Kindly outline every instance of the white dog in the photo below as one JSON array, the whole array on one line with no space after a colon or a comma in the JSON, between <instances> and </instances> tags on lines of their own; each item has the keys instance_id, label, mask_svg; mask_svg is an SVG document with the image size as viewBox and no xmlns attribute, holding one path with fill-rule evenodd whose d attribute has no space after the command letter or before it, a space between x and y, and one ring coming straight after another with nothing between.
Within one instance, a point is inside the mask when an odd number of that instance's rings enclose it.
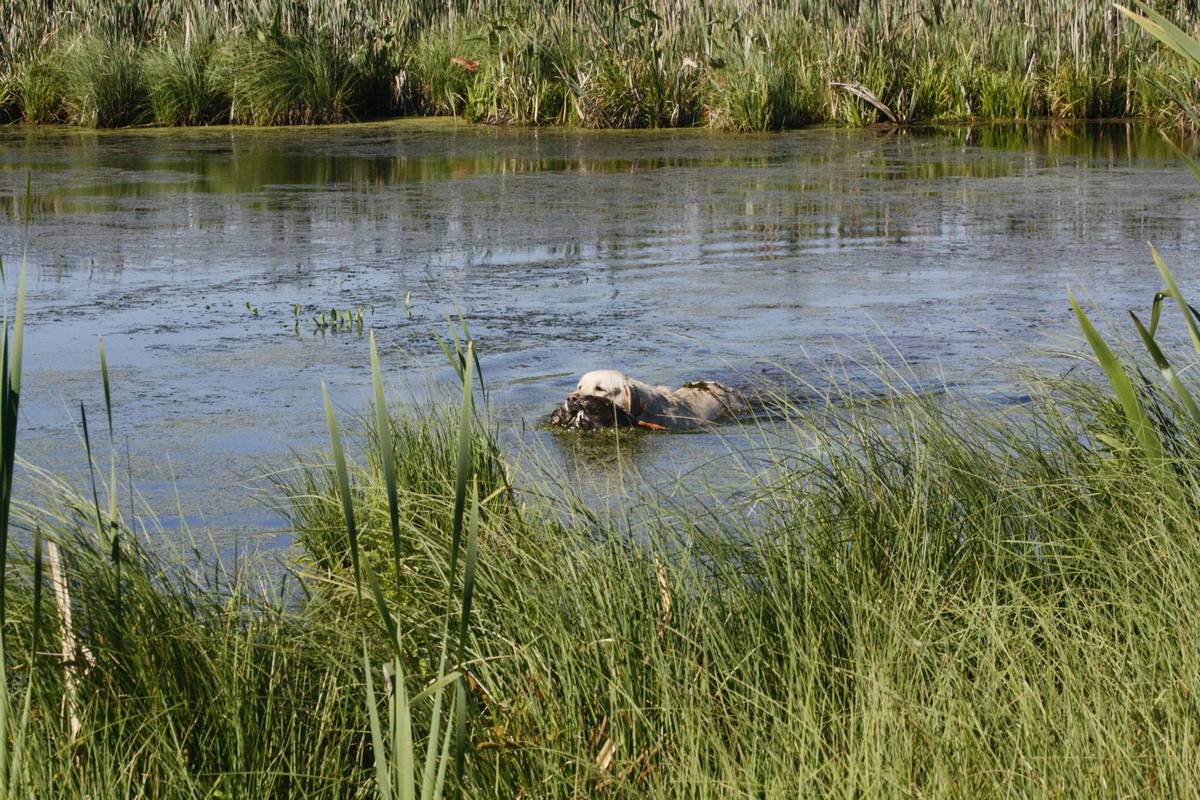
<instances>
[{"instance_id":1,"label":"white dog","mask_svg":"<svg viewBox=\"0 0 1200 800\"><path fill-rule=\"evenodd\" d=\"M676 391L664 386L653 386L631 378L617 370L599 370L586 373L561 407L551 418L552 422L570 427L604 427L623 424L634 425L653 430L686 430L704 426L743 406L744 402L738 392L716 382L704 381L689 382ZM606 415L598 413L605 406L612 408L613 412ZM605 401L598 407L596 400Z\"/></svg>"}]
</instances>

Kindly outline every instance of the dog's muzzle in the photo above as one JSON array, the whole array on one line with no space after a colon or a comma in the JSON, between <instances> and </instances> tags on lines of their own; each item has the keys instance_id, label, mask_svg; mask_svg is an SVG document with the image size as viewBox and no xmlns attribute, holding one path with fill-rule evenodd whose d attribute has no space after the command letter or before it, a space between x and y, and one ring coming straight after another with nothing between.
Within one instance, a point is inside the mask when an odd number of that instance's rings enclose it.
<instances>
[{"instance_id":1,"label":"dog's muzzle","mask_svg":"<svg viewBox=\"0 0 1200 800\"><path fill-rule=\"evenodd\" d=\"M617 427L633 427L634 421L627 412L615 405L609 399L593 396L580 396L573 393L567 397L563 404L552 413L549 420L550 424L561 427L588 430Z\"/></svg>"}]
</instances>

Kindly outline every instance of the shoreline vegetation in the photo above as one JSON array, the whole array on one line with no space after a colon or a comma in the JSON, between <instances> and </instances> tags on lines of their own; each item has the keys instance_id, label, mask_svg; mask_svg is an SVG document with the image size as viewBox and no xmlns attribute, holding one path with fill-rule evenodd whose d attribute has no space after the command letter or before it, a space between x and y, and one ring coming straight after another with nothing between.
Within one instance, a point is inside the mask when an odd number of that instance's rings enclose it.
<instances>
[{"instance_id":1,"label":"shoreline vegetation","mask_svg":"<svg viewBox=\"0 0 1200 800\"><path fill-rule=\"evenodd\" d=\"M69 0L51 5L35 0L9 0L0 11L0 121L104 127L231 124L276 125L331 123L401 116L455 116L482 123L627 128L704 126L729 131L767 131L824 123L847 125L1037 119L1151 118L1195 127L1197 78L1106 2L946 3L934 0L747 2L740 0L638 0L616 3L599 0L368 0L359 4L310 0L170 0L152 4L119 0ZM1200 10L1190 1L1152 4L1186 32L1198 30Z\"/></svg>"},{"instance_id":2,"label":"shoreline vegetation","mask_svg":"<svg viewBox=\"0 0 1200 800\"><path fill-rule=\"evenodd\" d=\"M1200 666L1188 609L1200 588L1198 522L1200 422L1183 396L1142 379L1129 386L1149 428L1132 426L1124 400L1093 381L1029 379L1030 402L1014 408L910 394L896 372L892 402L860 404L849 393L824 406L786 409L787 422L737 458L746 467L743 491L731 499L697 484L691 494L597 513L570 483L543 478L513 490L511 469L472 377L470 339L450 352L464 380L463 402L397 418L372 408L363 437L344 445L330 404L332 454L277 478L301 557L295 571L268 585L254 572L202 559L182 567L153 555L142 516L123 512L115 467L108 483L101 446L93 497L41 474L42 501L17 504L13 518L36 542L9 557L5 636L9 780L12 797L408 797L429 779L427 797L701 797L1086 795L1100 782L1113 794L1177 796L1189 792L1197 758ZM54 543L53 568L39 560L43 539ZM371 341L377 400L383 381Z\"/></svg>"}]
</instances>

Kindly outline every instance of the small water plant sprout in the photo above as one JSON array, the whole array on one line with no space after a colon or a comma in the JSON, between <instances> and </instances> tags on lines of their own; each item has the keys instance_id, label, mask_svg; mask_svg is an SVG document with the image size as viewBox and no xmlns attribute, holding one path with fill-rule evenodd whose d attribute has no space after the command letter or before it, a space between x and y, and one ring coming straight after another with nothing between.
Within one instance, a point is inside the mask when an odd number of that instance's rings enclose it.
<instances>
[{"instance_id":1,"label":"small water plant sprout","mask_svg":"<svg viewBox=\"0 0 1200 800\"><path fill-rule=\"evenodd\" d=\"M335 332L352 331L361 334L363 331L366 307L356 305L353 309L347 308L341 311L333 306L328 313L322 311L319 316L314 316L313 321L317 332Z\"/></svg>"}]
</instances>

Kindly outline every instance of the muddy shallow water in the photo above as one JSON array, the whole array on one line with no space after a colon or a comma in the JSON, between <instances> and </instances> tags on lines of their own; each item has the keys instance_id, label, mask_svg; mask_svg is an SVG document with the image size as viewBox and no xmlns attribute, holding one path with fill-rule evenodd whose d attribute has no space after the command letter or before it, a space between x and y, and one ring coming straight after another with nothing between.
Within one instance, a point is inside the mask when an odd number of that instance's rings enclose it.
<instances>
[{"instance_id":1,"label":"muddy shallow water","mask_svg":"<svg viewBox=\"0 0 1200 800\"><path fill-rule=\"evenodd\" d=\"M320 333L310 320L323 309L363 307L365 328L377 330L396 401L407 402L445 374L431 331L444 332L446 315L462 310L479 342L485 374L505 430L565 468L596 451L536 426L584 370L612 366L658 384L729 376L774 364L806 371L879 348L969 391L1004 394L1001 360L1040 359L1032 349L1074 332L1065 290L1071 284L1113 314L1147 304L1158 283L1145 241L1152 240L1184 276L1196 253L1200 189L1151 129L1127 125L926 131L814 130L767 136L719 136L697 131L597 133L456 126L446 122L405 122L327 129L88 132L0 127L0 252L11 280L22 251L21 196L31 174L33 218L28 230L29 312L21 453L58 470L78 469L84 459L76 433L79 401L86 403L93 432L106 430L95 340L103 334L112 371L119 447L132 456L134 480L171 529L180 507L191 526L209 526L220 542L245 533L256 546L286 546L279 518L253 500L262 474L325 442L319 385L325 379L347 414L364 410L369 386L367 341L354 332ZM651 474L676 475L728 447L728 430L710 434L643 437L623 456ZM613 478L603 458L592 479ZM293 306L305 307L297 329Z\"/></svg>"}]
</instances>

